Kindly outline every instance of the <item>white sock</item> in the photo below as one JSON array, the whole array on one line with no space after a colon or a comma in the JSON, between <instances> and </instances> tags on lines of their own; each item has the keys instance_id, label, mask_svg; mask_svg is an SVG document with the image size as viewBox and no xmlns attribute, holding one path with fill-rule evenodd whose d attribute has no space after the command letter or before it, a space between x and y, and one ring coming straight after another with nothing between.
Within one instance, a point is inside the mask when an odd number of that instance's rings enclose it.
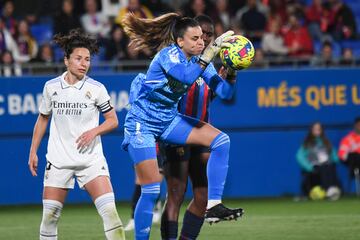
<instances>
[{"instance_id":1,"label":"white sock","mask_svg":"<svg viewBox=\"0 0 360 240\"><path fill-rule=\"evenodd\" d=\"M55 200L44 199L43 202L43 214L42 221L40 227L40 240L57 240L57 224L60 217L63 206L64 205L60 202Z\"/></svg>"},{"instance_id":2,"label":"white sock","mask_svg":"<svg viewBox=\"0 0 360 240\"><path fill-rule=\"evenodd\" d=\"M207 209L209 209L221 203L223 201L219 200L208 200L207 205Z\"/></svg>"},{"instance_id":3,"label":"white sock","mask_svg":"<svg viewBox=\"0 0 360 240\"><path fill-rule=\"evenodd\" d=\"M125 240L125 235L123 226L116 209L114 193L112 191L111 193L107 193L102 195L95 200L95 202L94 202L100 216L102 217L104 226L104 230L107 240Z\"/></svg>"}]
</instances>

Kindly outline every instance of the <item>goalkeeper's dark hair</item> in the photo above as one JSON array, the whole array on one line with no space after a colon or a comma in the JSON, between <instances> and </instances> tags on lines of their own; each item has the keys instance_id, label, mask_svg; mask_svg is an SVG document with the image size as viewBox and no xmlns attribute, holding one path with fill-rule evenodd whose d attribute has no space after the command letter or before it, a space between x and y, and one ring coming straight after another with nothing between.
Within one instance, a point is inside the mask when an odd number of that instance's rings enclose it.
<instances>
[{"instance_id":1,"label":"goalkeeper's dark hair","mask_svg":"<svg viewBox=\"0 0 360 240\"><path fill-rule=\"evenodd\" d=\"M68 59L75 48L85 48L89 50L90 54L95 54L99 52L99 47L97 43L97 40L88 34L84 32L80 29L73 29L67 35L59 34L54 35L53 40L56 44L57 44L63 49L65 58L66 57Z\"/></svg>"},{"instance_id":2,"label":"goalkeeper's dark hair","mask_svg":"<svg viewBox=\"0 0 360 240\"><path fill-rule=\"evenodd\" d=\"M130 37L130 45L135 44L135 49L148 49L155 52L168 45L172 43L176 43L176 40L184 36L184 34L188 27L196 27L200 24L195 20L191 18L187 17L182 17L176 13L169 13L165 14L153 19L138 18L132 13L128 13L122 21L122 25L126 34Z\"/></svg>"}]
</instances>

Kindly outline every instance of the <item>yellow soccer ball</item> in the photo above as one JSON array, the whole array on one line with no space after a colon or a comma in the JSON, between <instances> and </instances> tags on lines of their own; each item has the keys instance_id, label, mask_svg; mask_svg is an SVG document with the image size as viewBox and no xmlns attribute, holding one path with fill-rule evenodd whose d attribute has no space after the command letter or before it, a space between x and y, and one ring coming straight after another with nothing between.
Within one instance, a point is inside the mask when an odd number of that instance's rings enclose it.
<instances>
[{"instance_id":1,"label":"yellow soccer ball","mask_svg":"<svg viewBox=\"0 0 360 240\"><path fill-rule=\"evenodd\" d=\"M231 47L229 48L225 48L225 47L220 50L220 57L222 62L225 67L229 67L235 70L239 70L247 68L250 66L254 59L255 51L254 47L250 40L249 41L246 37L239 35L234 35L234 38L230 41Z\"/></svg>"},{"instance_id":2,"label":"yellow soccer ball","mask_svg":"<svg viewBox=\"0 0 360 240\"><path fill-rule=\"evenodd\" d=\"M319 186L314 186L311 190L309 194L310 199L315 200L321 200L325 198L326 196L326 191Z\"/></svg>"}]
</instances>

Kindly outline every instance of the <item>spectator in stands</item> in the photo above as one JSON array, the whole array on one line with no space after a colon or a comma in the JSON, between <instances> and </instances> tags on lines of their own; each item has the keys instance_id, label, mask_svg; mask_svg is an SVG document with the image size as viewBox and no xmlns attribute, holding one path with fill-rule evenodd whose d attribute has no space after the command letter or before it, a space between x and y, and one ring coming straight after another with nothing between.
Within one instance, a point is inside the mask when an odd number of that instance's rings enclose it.
<instances>
[{"instance_id":1,"label":"spectator in stands","mask_svg":"<svg viewBox=\"0 0 360 240\"><path fill-rule=\"evenodd\" d=\"M17 31L15 35L15 40L18 46L20 55L24 60L24 62L27 62L36 57L38 52L38 45L35 39L29 30L29 26L27 21L25 20L20 20L18 25L17 27Z\"/></svg>"},{"instance_id":2,"label":"spectator in stands","mask_svg":"<svg viewBox=\"0 0 360 240\"><path fill-rule=\"evenodd\" d=\"M32 69L32 73L35 74L46 74L57 73L57 69L54 65L55 61L53 49L49 43L44 43L44 44L40 46L40 49L36 58L31 61L33 63L41 63L41 67L40 65L34 65Z\"/></svg>"},{"instance_id":3,"label":"spectator in stands","mask_svg":"<svg viewBox=\"0 0 360 240\"><path fill-rule=\"evenodd\" d=\"M245 30L245 34L251 41L256 42L260 42L265 30L266 24L266 16L258 9L256 0L248 0L247 3L248 10L242 14L241 21L237 23L240 24L240 29Z\"/></svg>"},{"instance_id":4,"label":"spectator in stands","mask_svg":"<svg viewBox=\"0 0 360 240\"><path fill-rule=\"evenodd\" d=\"M312 0L312 1L311 5L307 6L306 9L305 13L306 17L306 21L308 25L309 32L311 36L314 40L318 40L322 41L323 39L323 30L327 30L327 20L324 16L324 10L322 2L322 0Z\"/></svg>"},{"instance_id":5,"label":"spectator in stands","mask_svg":"<svg viewBox=\"0 0 360 240\"><path fill-rule=\"evenodd\" d=\"M248 2L250 2L247 0L242 0L238 1L242 7L237 9L236 10L235 18L236 24L239 24L244 13L250 10L250 6ZM268 6L264 5L261 0L256 0L256 6L259 11L266 16L267 16L269 11ZM272 2L273 1L278 1L276 0L270 0L269 3L270 5ZM229 5L232 6L234 5ZM283 0L279 0L281 1Z\"/></svg>"},{"instance_id":6,"label":"spectator in stands","mask_svg":"<svg viewBox=\"0 0 360 240\"><path fill-rule=\"evenodd\" d=\"M354 123L354 129L342 139L340 145L338 153L338 155L341 161L345 163L349 168L351 176L358 174L359 177L360 161L360 117L356 117Z\"/></svg>"},{"instance_id":7,"label":"spectator in stands","mask_svg":"<svg viewBox=\"0 0 360 240\"><path fill-rule=\"evenodd\" d=\"M43 43L45 44L41 45L39 52L37 56L33 61L33 62L50 63L55 63L54 53L52 48L50 44L51 43Z\"/></svg>"},{"instance_id":8,"label":"spectator in stands","mask_svg":"<svg viewBox=\"0 0 360 240\"><path fill-rule=\"evenodd\" d=\"M330 189L339 188L339 182L336 173L336 168L335 163L339 162L339 160L335 150L325 134L321 123L317 122L312 124L304 141L300 148L297 152L296 157L297 161L301 168L303 179L301 186L303 196L308 196L312 187L319 184L327 193L327 197L331 198L333 193Z\"/></svg>"},{"instance_id":9,"label":"spectator in stands","mask_svg":"<svg viewBox=\"0 0 360 240\"><path fill-rule=\"evenodd\" d=\"M84 5L85 3L85 7L86 13L82 15L80 19L83 29L88 33L96 36L100 39L108 38L111 27L108 17L103 14L99 11L98 12L98 8L96 0L85 0Z\"/></svg>"},{"instance_id":10,"label":"spectator in stands","mask_svg":"<svg viewBox=\"0 0 360 240\"><path fill-rule=\"evenodd\" d=\"M71 0L63 0L61 12L57 13L54 19L54 33L58 33L65 34L69 33L72 29L80 28L81 26L80 21L78 17L74 12L74 8L73 1Z\"/></svg>"},{"instance_id":11,"label":"spectator in stands","mask_svg":"<svg viewBox=\"0 0 360 240\"><path fill-rule=\"evenodd\" d=\"M210 1L206 0L190 0L190 1L182 6L182 10L183 16L191 17L192 18L201 15L210 15L210 9L213 9L213 6L212 6Z\"/></svg>"},{"instance_id":12,"label":"spectator in stands","mask_svg":"<svg viewBox=\"0 0 360 240\"><path fill-rule=\"evenodd\" d=\"M225 28L222 22L222 21L217 20L217 21L214 22L214 29L215 37L220 36L224 31L225 33Z\"/></svg>"},{"instance_id":13,"label":"spectator in stands","mask_svg":"<svg viewBox=\"0 0 360 240\"><path fill-rule=\"evenodd\" d=\"M223 23L225 30L231 29L230 28L232 23L232 19L233 17L230 13L229 9L228 0L217 0L219 1L215 1L215 7L213 11L211 12L210 17L213 19L217 19Z\"/></svg>"},{"instance_id":14,"label":"spectator in stands","mask_svg":"<svg viewBox=\"0 0 360 240\"><path fill-rule=\"evenodd\" d=\"M4 19L1 16L0 19L0 54L1 54L6 51L6 50L10 52L15 62L17 63L26 61L27 59L20 55L19 50L19 49L16 42L10 33L7 29L5 25Z\"/></svg>"},{"instance_id":15,"label":"spectator in stands","mask_svg":"<svg viewBox=\"0 0 360 240\"><path fill-rule=\"evenodd\" d=\"M22 74L22 70L19 64L15 63L12 55L10 51L6 50L1 54L1 59L0 66L1 64L0 72L0 76L5 77L17 76L21 76Z\"/></svg>"},{"instance_id":16,"label":"spectator in stands","mask_svg":"<svg viewBox=\"0 0 360 240\"><path fill-rule=\"evenodd\" d=\"M174 10L165 2L161 0L145 0L141 1L143 5L149 9L153 14L155 16L159 16L166 13L173 12Z\"/></svg>"},{"instance_id":17,"label":"spectator in stands","mask_svg":"<svg viewBox=\"0 0 360 240\"><path fill-rule=\"evenodd\" d=\"M127 56L127 48L128 40L121 26L116 24L115 24L112 29L111 31L111 35L110 39L106 42L105 51L105 60L110 61L117 61L125 59Z\"/></svg>"},{"instance_id":18,"label":"spectator in stands","mask_svg":"<svg viewBox=\"0 0 360 240\"><path fill-rule=\"evenodd\" d=\"M121 4L119 0L101 0L101 5L102 13L108 17L108 18L112 19L116 17L119 11Z\"/></svg>"},{"instance_id":19,"label":"spectator in stands","mask_svg":"<svg viewBox=\"0 0 360 240\"><path fill-rule=\"evenodd\" d=\"M246 0L228 0L229 11L232 16L236 16L237 12L246 5Z\"/></svg>"},{"instance_id":20,"label":"spectator in stands","mask_svg":"<svg viewBox=\"0 0 360 240\"><path fill-rule=\"evenodd\" d=\"M261 46L266 55L271 56L283 56L288 54L291 49L288 48L284 43L283 37L281 36L280 29L281 28L280 24L280 20L276 21L272 21L270 24L269 31L265 33L262 39Z\"/></svg>"},{"instance_id":21,"label":"spectator in stands","mask_svg":"<svg viewBox=\"0 0 360 240\"><path fill-rule=\"evenodd\" d=\"M340 60L339 65L344 66L348 66L355 65L355 59L353 55L353 52L351 48L346 48L342 49L342 55Z\"/></svg>"},{"instance_id":22,"label":"spectator in stands","mask_svg":"<svg viewBox=\"0 0 360 240\"><path fill-rule=\"evenodd\" d=\"M325 42L324 42L322 46L321 55L319 56L315 56L312 61L312 65L317 66L319 66L328 67L337 65L337 61L334 59L333 54L333 47L331 42L327 41Z\"/></svg>"},{"instance_id":23,"label":"spectator in stands","mask_svg":"<svg viewBox=\"0 0 360 240\"><path fill-rule=\"evenodd\" d=\"M5 0L2 10L2 16L6 27L13 37L15 35L17 26L17 21L15 17L14 18L14 13L15 7L13 1L9 0L7 0L6 2Z\"/></svg>"},{"instance_id":24,"label":"spectator in stands","mask_svg":"<svg viewBox=\"0 0 360 240\"><path fill-rule=\"evenodd\" d=\"M322 15L320 25L321 32L324 33L325 38L326 36L325 40L329 40L329 36L332 40L332 36L331 34L334 28L335 14L335 13L332 8L332 4L328 1L324 1L322 4Z\"/></svg>"},{"instance_id":25,"label":"spectator in stands","mask_svg":"<svg viewBox=\"0 0 360 240\"><path fill-rule=\"evenodd\" d=\"M152 13L148 8L141 4L139 0L129 0L128 4L129 5L121 8L120 8L119 12L115 20L115 23L121 25L121 22L125 15L130 12L134 13L137 17L144 18L149 18L149 19L153 18L153 14Z\"/></svg>"},{"instance_id":26,"label":"spectator in stands","mask_svg":"<svg viewBox=\"0 0 360 240\"><path fill-rule=\"evenodd\" d=\"M269 0L269 12L267 20L267 25L266 29L269 30L271 25L273 21L278 21L280 22L280 26L282 26L286 23L288 16L286 10L286 0Z\"/></svg>"},{"instance_id":27,"label":"spectator in stands","mask_svg":"<svg viewBox=\"0 0 360 240\"><path fill-rule=\"evenodd\" d=\"M285 6L286 4L286 12L287 16L295 15L300 21L302 23L304 23L305 18L305 14L304 10L305 10L303 6L300 2L299 0L287 0Z\"/></svg>"},{"instance_id":28,"label":"spectator in stands","mask_svg":"<svg viewBox=\"0 0 360 240\"><path fill-rule=\"evenodd\" d=\"M288 54L291 56L311 56L313 52L313 44L310 35L306 26L302 26L297 16L292 14L289 18L287 29L284 36L284 41L286 46L293 50Z\"/></svg>"},{"instance_id":29,"label":"spectator in stands","mask_svg":"<svg viewBox=\"0 0 360 240\"><path fill-rule=\"evenodd\" d=\"M255 50L255 54L254 61L251 66L253 68L263 68L267 67L267 64L266 59L265 59L263 50L260 48L259 48Z\"/></svg>"},{"instance_id":30,"label":"spectator in stands","mask_svg":"<svg viewBox=\"0 0 360 240\"><path fill-rule=\"evenodd\" d=\"M150 59L150 57L154 55L151 51L145 48L141 49L136 49L136 45L134 44L129 44L127 50L127 59L130 60L143 60Z\"/></svg>"},{"instance_id":31,"label":"spectator in stands","mask_svg":"<svg viewBox=\"0 0 360 240\"><path fill-rule=\"evenodd\" d=\"M334 14L335 12L334 26L333 37L337 40L351 39L355 39L357 36L357 28L355 18L353 13L351 9L341 0L328 0L332 3Z\"/></svg>"}]
</instances>

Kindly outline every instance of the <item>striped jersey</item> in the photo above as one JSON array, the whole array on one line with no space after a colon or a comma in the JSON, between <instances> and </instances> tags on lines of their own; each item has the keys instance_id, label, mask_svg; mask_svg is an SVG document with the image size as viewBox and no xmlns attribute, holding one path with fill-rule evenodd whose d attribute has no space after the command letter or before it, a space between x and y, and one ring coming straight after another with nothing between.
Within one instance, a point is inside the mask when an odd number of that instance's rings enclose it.
<instances>
[{"instance_id":1,"label":"striped jersey","mask_svg":"<svg viewBox=\"0 0 360 240\"><path fill-rule=\"evenodd\" d=\"M212 91L203 79L203 78L199 77L189 88L187 93L183 96L178 105L178 109L180 113L198 119L202 121L209 122L209 105L213 97L213 93Z\"/></svg>"}]
</instances>

